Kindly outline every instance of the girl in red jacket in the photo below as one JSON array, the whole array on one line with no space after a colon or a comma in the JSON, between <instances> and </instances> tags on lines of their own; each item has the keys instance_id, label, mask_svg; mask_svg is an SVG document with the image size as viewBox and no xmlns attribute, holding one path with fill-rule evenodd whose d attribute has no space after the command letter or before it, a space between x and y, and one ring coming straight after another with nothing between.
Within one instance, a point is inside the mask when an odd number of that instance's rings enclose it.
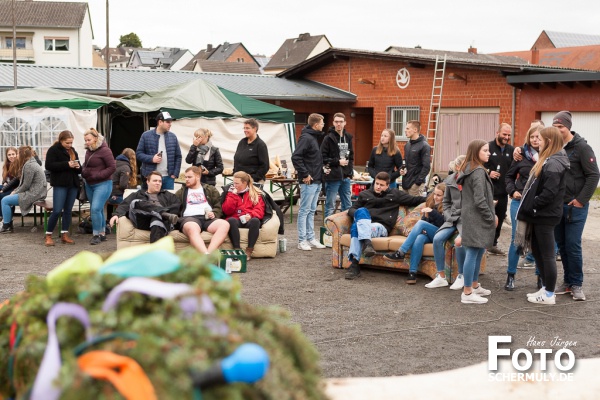
<instances>
[{"instance_id":1,"label":"girl in red jacket","mask_svg":"<svg viewBox=\"0 0 600 400\"><path fill-rule=\"evenodd\" d=\"M245 250L248 260L250 260L254 246L258 239L261 222L264 216L265 206L261 191L253 185L253 180L250 175L242 171L238 171L233 176L233 183L230 187L222 206L223 213L230 225L229 234L230 239L234 248L240 249L240 227L248 228L248 246Z\"/></svg>"}]
</instances>

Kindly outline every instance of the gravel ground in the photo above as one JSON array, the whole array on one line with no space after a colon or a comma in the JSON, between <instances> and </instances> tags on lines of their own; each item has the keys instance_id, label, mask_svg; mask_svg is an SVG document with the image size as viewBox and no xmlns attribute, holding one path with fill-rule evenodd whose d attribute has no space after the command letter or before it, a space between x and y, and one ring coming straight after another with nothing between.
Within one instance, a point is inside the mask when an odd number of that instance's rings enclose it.
<instances>
[{"instance_id":1,"label":"gravel ground","mask_svg":"<svg viewBox=\"0 0 600 400\"><path fill-rule=\"evenodd\" d=\"M331 268L331 250L300 251L296 247L296 223L290 224L288 214L286 221L287 252L280 254L274 259L254 259L249 262L248 273L239 276L243 283L243 298L253 304L277 304L289 310L293 320L315 344L321 354L324 377L390 376L423 373L452 369L487 361L488 335L512 335L514 348L525 347L530 338L549 341L556 337L578 343L571 347L577 358L600 357L599 321L600 277L599 273L600 254L593 250L599 240L600 216L599 202L593 202L583 240L585 282L583 287L588 301L575 303L568 295L557 296L557 305L552 307L531 305L526 300L525 294L536 290L534 270L518 270L517 289L511 293L503 290L506 274L506 257L489 257L487 273L480 278L483 287L493 290L487 305L464 305L460 303L460 293L444 288L430 290L423 286L430 279L420 275L416 285L409 286L404 283L406 274L363 268L362 277L354 281L345 281L343 270ZM76 245L69 246L58 243L55 247L43 247L43 230L32 228L33 220L27 217L23 228L17 218L15 233L0 235L0 302L23 289L26 276L30 274L44 275L53 267L81 250L109 253L116 249L115 236L110 234L108 241L96 246L89 246L90 235L73 234ZM500 244L507 250L510 237L510 226L504 226ZM562 269L559 262L559 284Z\"/></svg>"}]
</instances>

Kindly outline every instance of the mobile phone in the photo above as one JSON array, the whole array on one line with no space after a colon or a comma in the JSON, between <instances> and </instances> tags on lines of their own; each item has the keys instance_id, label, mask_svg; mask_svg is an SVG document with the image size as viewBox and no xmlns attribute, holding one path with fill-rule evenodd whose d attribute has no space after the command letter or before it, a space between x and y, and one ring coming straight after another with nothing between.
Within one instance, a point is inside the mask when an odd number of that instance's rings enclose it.
<instances>
[{"instance_id":1,"label":"mobile phone","mask_svg":"<svg viewBox=\"0 0 600 400\"><path fill-rule=\"evenodd\" d=\"M158 156L162 157L163 151L161 150L158 154Z\"/></svg>"}]
</instances>

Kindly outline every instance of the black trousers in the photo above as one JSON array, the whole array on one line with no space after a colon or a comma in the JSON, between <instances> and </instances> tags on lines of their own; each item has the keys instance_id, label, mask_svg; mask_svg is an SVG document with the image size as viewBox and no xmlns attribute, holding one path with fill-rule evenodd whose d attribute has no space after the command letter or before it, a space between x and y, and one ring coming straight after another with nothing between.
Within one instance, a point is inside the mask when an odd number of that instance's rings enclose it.
<instances>
[{"instance_id":1,"label":"black trousers","mask_svg":"<svg viewBox=\"0 0 600 400\"><path fill-rule=\"evenodd\" d=\"M500 235L502 226L507 214L508 199L508 195L503 195L493 199L498 201L495 207L495 214L498 218L498 224L495 231L494 246L496 246L498 242Z\"/></svg>"},{"instance_id":2,"label":"black trousers","mask_svg":"<svg viewBox=\"0 0 600 400\"><path fill-rule=\"evenodd\" d=\"M170 223L164 221L161 215L162 212L168 212L168 208L156 205L148 201L138 200L134 200L130 205L128 217L137 229L146 230L150 230L150 243L154 243L163 237L167 235L170 230Z\"/></svg>"},{"instance_id":3,"label":"black trousers","mask_svg":"<svg viewBox=\"0 0 600 400\"><path fill-rule=\"evenodd\" d=\"M257 218L252 218L244 224L238 219L233 217L226 219L230 225L229 233L228 234L234 248L240 248L240 233L239 228L241 227L249 229L248 236L248 247L253 248L258 239L260 227L260 220Z\"/></svg>"},{"instance_id":4,"label":"black trousers","mask_svg":"<svg viewBox=\"0 0 600 400\"><path fill-rule=\"evenodd\" d=\"M554 292L557 278L557 273L555 247L555 239L554 232L555 226L547 225L533 224L532 235L532 252L541 277L547 291Z\"/></svg>"}]
</instances>

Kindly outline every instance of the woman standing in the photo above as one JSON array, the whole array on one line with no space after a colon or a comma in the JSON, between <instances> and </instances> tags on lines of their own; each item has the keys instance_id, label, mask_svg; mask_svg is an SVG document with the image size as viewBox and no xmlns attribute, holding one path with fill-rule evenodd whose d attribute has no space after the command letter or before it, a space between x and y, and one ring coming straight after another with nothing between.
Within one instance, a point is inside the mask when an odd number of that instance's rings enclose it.
<instances>
[{"instance_id":1,"label":"woman standing","mask_svg":"<svg viewBox=\"0 0 600 400\"><path fill-rule=\"evenodd\" d=\"M544 286L535 293L527 294L528 302L550 305L555 304L555 289L557 274L554 245L555 241L554 230L562 218L566 179L566 172L570 165L569 159L563 147L563 138L557 127L548 127L541 130L539 141L540 158L531 170L530 176L525 187L520 207L517 214L518 224L516 242L527 249L525 242L529 230L531 234L531 249Z\"/></svg>"},{"instance_id":2,"label":"woman standing","mask_svg":"<svg viewBox=\"0 0 600 400\"><path fill-rule=\"evenodd\" d=\"M433 191L426 200L425 207L421 208L422 218L414 225L407 238L399 249L394 253L385 254L384 258L393 261L399 261L404 259L406 253L411 252L410 261L409 272L406 284L415 284L418 267L421 260L425 244L432 243L435 234L444 222L444 217L442 213L442 202L446 186L444 183L440 183L435 186Z\"/></svg>"},{"instance_id":3,"label":"woman standing","mask_svg":"<svg viewBox=\"0 0 600 400\"><path fill-rule=\"evenodd\" d=\"M494 210L493 197L493 185L491 179L483 165L489 160L490 155L488 142L477 138L469 144L464 164L460 168L457 183L462 186L461 218L463 224L458 226L461 237L455 241L457 246L464 246L465 254L465 260L463 269L464 279L463 293L461 295L461 302L467 304L483 304L489 300L483 297L492 293L488 290L483 288L478 282L481 261L486 249L493 244L497 222Z\"/></svg>"},{"instance_id":4,"label":"woman standing","mask_svg":"<svg viewBox=\"0 0 600 400\"><path fill-rule=\"evenodd\" d=\"M19 178L17 158L17 149L14 147L7 147L5 154L5 159L2 170L2 182L0 185L0 200L5 197L11 194L11 193L19 184Z\"/></svg>"},{"instance_id":5,"label":"woman standing","mask_svg":"<svg viewBox=\"0 0 600 400\"><path fill-rule=\"evenodd\" d=\"M244 133L246 137L239 142L234 156L234 172L242 171L248 173L252 178L254 182L263 183L265 179L265 176L269 169L269 157L267 145L257 134L259 126L257 119L250 118L244 122Z\"/></svg>"},{"instance_id":6,"label":"woman standing","mask_svg":"<svg viewBox=\"0 0 600 400\"><path fill-rule=\"evenodd\" d=\"M539 142L539 133L544 127L540 125L534 125L528 130L526 141L520 152L523 156L522 160L513 163L506 175L505 179L507 192L511 198L510 213L512 232L511 241L508 254L508 258L507 279L504 288L508 291L514 290L515 286L515 276L519 259L517 248L514 242L517 224L517 212L520 205L523 192L526 183L529 177L531 169L538 160Z\"/></svg>"},{"instance_id":7,"label":"woman standing","mask_svg":"<svg viewBox=\"0 0 600 400\"><path fill-rule=\"evenodd\" d=\"M137 186L137 164L135 151L130 148L125 148L120 155L117 156L115 160L116 164L116 169L112 176L112 191L109 199L107 203L112 206L117 206L122 203L125 189L135 189ZM113 207L107 207L107 221L111 219L113 211Z\"/></svg>"},{"instance_id":8,"label":"woman standing","mask_svg":"<svg viewBox=\"0 0 600 400\"><path fill-rule=\"evenodd\" d=\"M248 246L245 250L248 261L253 253L254 245L258 239L261 222L264 216L265 210L265 204L260 190L255 187L251 176L243 171L238 171L233 176L233 183L230 187L228 192L222 205L222 210L225 217L230 224L229 237L234 248L240 248L240 236L239 227L248 228Z\"/></svg>"},{"instance_id":9,"label":"woman standing","mask_svg":"<svg viewBox=\"0 0 600 400\"><path fill-rule=\"evenodd\" d=\"M0 233L11 233L14 231L12 218L13 216L13 207L18 205L23 216L27 215L35 202L45 199L47 194L47 183L44 171L33 156L33 149L29 146L22 146L18 148L17 170L21 171L19 186L9 195L2 199L1 204L3 219L3 224Z\"/></svg>"},{"instance_id":10,"label":"woman standing","mask_svg":"<svg viewBox=\"0 0 600 400\"><path fill-rule=\"evenodd\" d=\"M74 244L74 242L69 236L69 228L71 224L72 216L72 209L79 190L79 175L81 171L78 154L73 147L74 136L70 131L67 130L60 132L57 140L49 149L46 155L45 166L46 170L50 171L50 182L53 188L53 209L49 219L45 239L45 246L55 246L52 235L60 215L62 212L62 218L61 241L65 244Z\"/></svg>"},{"instance_id":11,"label":"woman standing","mask_svg":"<svg viewBox=\"0 0 600 400\"><path fill-rule=\"evenodd\" d=\"M105 141L103 136L97 132L94 128L91 128L84 133L84 137L86 152L82 175L85 180L85 188L87 196L90 202L93 236L90 242L91 245L96 245L106 240L105 232L106 222L104 207L112 191L112 175L116 169L116 165L111 151Z\"/></svg>"},{"instance_id":12,"label":"woman standing","mask_svg":"<svg viewBox=\"0 0 600 400\"><path fill-rule=\"evenodd\" d=\"M368 174L374 179L379 172L387 172L390 176L390 188L396 188L397 186L396 180L400 175L400 170L402 167L402 156L396 144L395 133L392 129L384 129L381 134L380 141L378 145L372 149L371 155L368 164Z\"/></svg>"},{"instance_id":13,"label":"woman standing","mask_svg":"<svg viewBox=\"0 0 600 400\"><path fill-rule=\"evenodd\" d=\"M201 182L215 186L216 184L216 176L222 173L224 168L221 155L218 148L213 146L210 140L213 134L209 129L200 128L194 132L194 138L193 143L186 157L186 162L195 166L200 167L202 171Z\"/></svg>"},{"instance_id":14,"label":"woman standing","mask_svg":"<svg viewBox=\"0 0 600 400\"><path fill-rule=\"evenodd\" d=\"M445 273L445 261L446 253L444 248L446 243L458 228L460 232L461 226L461 194L462 188L457 182L458 172L465 160L465 155L460 155L454 160L450 162L449 167L450 174L444 181L446 188L442 202L444 222L433 238L434 257L436 264L436 277L429 283L424 286L430 288L447 287L448 283ZM449 288L453 290L459 290L463 289L464 283L463 266L464 268L464 247L455 245L455 250L458 267L458 274L454 282Z\"/></svg>"}]
</instances>

